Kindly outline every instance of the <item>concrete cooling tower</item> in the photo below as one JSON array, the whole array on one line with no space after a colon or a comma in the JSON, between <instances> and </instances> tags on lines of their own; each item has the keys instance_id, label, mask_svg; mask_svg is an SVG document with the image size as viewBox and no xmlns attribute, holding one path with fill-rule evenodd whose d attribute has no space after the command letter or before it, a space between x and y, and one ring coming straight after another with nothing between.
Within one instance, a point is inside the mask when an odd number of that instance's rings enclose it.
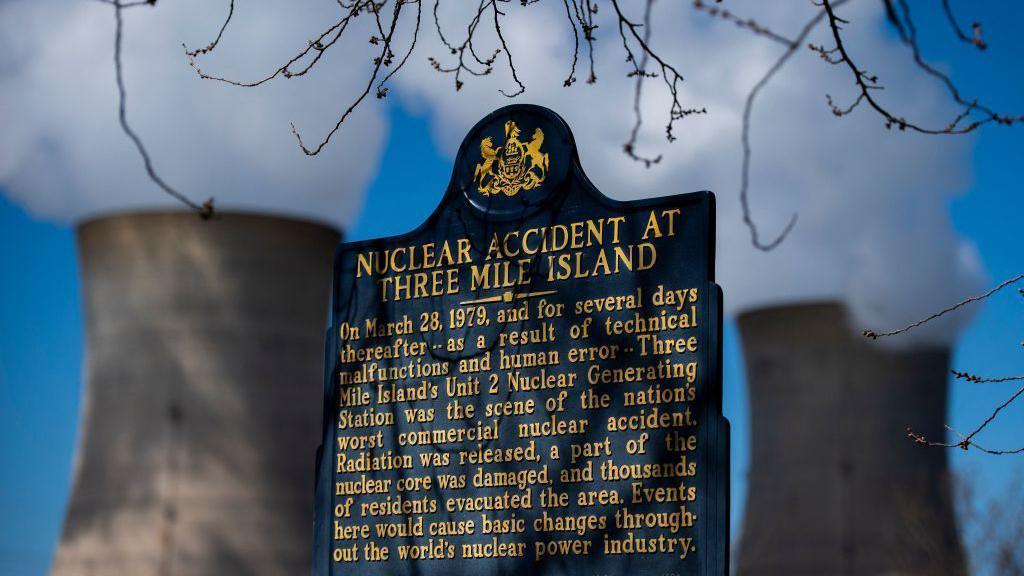
<instances>
[{"instance_id":1,"label":"concrete cooling tower","mask_svg":"<svg viewBox=\"0 0 1024 576\"><path fill-rule=\"evenodd\" d=\"M954 514L946 451L916 445L905 436L908 426L932 439L945 437L949 349L890 352L856 335L840 305L824 304L761 309L741 315L739 323L747 368L751 416L751 463L738 566L739 576L790 576L963 575L965 567Z\"/></svg>"},{"instance_id":2,"label":"concrete cooling tower","mask_svg":"<svg viewBox=\"0 0 1024 576\"><path fill-rule=\"evenodd\" d=\"M253 215L223 214L209 223L184 212L117 216L84 223L77 230L84 297L87 345L86 378L73 490L52 574L62 576L221 576L298 575L310 573L314 464L321 423L323 343L333 252L340 238L336 230L315 224Z\"/></svg>"}]
</instances>

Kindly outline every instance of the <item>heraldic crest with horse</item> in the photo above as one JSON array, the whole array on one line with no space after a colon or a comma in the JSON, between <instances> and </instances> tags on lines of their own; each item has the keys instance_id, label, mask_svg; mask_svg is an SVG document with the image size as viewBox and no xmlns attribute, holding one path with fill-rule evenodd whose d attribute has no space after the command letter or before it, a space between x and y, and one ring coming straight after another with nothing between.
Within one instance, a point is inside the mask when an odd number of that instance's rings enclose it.
<instances>
[{"instance_id":1,"label":"heraldic crest with horse","mask_svg":"<svg viewBox=\"0 0 1024 576\"><path fill-rule=\"evenodd\" d=\"M491 137L487 137L482 140L480 146L482 161L476 165L473 181L478 184L479 192L486 196L501 194L512 197L522 190L531 190L539 186L544 180L548 172L549 154L540 152L545 138L541 128L536 128L529 143L519 140L520 130L514 121L510 120L504 123L505 141L503 148L495 148Z\"/></svg>"}]
</instances>

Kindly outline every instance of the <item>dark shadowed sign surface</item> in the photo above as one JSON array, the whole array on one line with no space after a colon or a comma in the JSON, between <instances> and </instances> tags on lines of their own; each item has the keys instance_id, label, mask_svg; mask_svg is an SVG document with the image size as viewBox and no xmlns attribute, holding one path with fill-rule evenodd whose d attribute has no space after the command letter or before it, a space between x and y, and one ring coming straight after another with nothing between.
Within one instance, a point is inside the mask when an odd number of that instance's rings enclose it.
<instances>
[{"instance_id":1,"label":"dark shadowed sign surface","mask_svg":"<svg viewBox=\"0 0 1024 576\"><path fill-rule=\"evenodd\" d=\"M714 196L706 191L631 202L612 201L596 190L583 173L571 133L562 118L538 106L518 105L497 110L473 127L460 148L449 188L437 210L419 229L401 236L341 245L335 260L332 320L327 346L323 443L318 458L314 569L316 575L407 575L496 574L677 576L726 574L728 534L728 425L721 411L721 291L714 282Z\"/></svg>"}]
</instances>

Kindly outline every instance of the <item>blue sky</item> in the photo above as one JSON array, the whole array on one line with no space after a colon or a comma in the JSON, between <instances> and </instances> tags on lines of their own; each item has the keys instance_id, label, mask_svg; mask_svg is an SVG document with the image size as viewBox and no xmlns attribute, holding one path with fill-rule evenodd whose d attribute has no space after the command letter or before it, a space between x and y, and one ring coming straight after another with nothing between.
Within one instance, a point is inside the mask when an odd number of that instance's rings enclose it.
<instances>
[{"instance_id":1,"label":"blue sky","mask_svg":"<svg viewBox=\"0 0 1024 576\"><path fill-rule=\"evenodd\" d=\"M0 462L0 575L37 576L45 573L59 533L70 484L71 462L78 418L83 352L81 305L73 229L67 226L38 221L0 195ZM1024 271L1024 252L1021 241L1024 207L1019 188L1024 125L1013 128L988 127L979 134L974 151L974 182L969 192L949 206L957 230L976 243L992 283ZM402 166L401 170L382 170L371 186L366 205L349 238L356 239L396 234L413 228L430 213L447 184L452 160L436 152L430 134L430 120L393 106L390 110L392 132L381 166ZM1011 289L980 306L978 316L956 345L954 366L987 375L1024 374L1024 298ZM1019 73L1022 46L995 46L984 56L925 36L925 49L947 63L955 78L966 85L987 87L985 93L997 108L1024 111L1024 81ZM725 412L733 423L734 519L738 520L742 504L748 449L747 407L741 361L735 329L730 323L725 329ZM1012 384L982 385L956 382L952 388L950 424L959 429L972 429L1015 389ZM996 457L954 451L953 464L993 494L1024 470L1024 457ZM1024 446L1024 407L1024 403L1009 410L983 438L993 446ZM992 37L1015 38L1008 31L1020 21L1019 15L985 22Z\"/></svg>"}]
</instances>

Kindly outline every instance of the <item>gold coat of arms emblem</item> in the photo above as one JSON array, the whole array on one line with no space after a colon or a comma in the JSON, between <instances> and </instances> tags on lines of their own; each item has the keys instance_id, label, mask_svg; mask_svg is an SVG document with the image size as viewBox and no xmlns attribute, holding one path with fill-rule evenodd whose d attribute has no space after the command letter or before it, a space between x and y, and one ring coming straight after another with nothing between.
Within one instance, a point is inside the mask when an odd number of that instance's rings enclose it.
<instances>
[{"instance_id":1,"label":"gold coat of arms emblem","mask_svg":"<svg viewBox=\"0 0 1024 576\"><path fill-rule=\"evenodd\" d=\"M491 137L487 137L482 140L480 146L482 161L476 165L473 180L478 186L479 192L486 196L501 194L512 197L522 190L532 190L543 182L548 172L549 154L540 152L545 138L541 128L536 128L529 143L519 140L520 131L515 122L509 120L504 124L505 142L503 148L495 148Z\"/></svg>"}]
</instances>

